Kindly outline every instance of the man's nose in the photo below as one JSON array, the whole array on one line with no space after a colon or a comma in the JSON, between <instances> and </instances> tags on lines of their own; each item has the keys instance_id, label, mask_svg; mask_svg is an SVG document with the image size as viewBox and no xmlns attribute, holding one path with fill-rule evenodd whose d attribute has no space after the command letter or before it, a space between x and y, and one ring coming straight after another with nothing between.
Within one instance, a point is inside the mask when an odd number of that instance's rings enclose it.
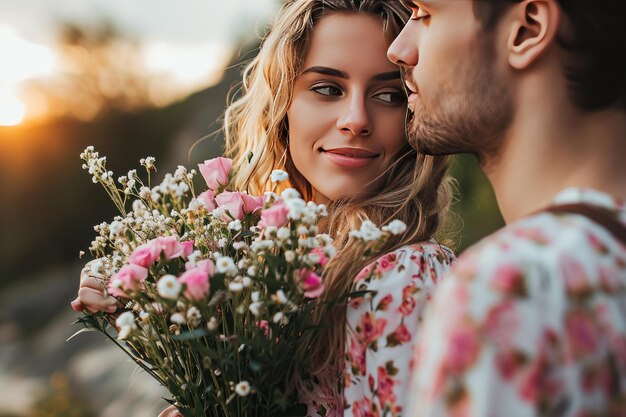
<instances>
[{"instance_id":1,"label":"man's nose","mask_svg":"<svg viewBox=\"0 0 626 417\"><path fill-rule=\"evenodd\" d=\"M417 33L411 26L411 21L409 21L390 46L387 53L388 58L394 63L400 66L407 67L413 67L417 65L419 59L419 55L417 45Z\"/></svg>"}]
</instances>

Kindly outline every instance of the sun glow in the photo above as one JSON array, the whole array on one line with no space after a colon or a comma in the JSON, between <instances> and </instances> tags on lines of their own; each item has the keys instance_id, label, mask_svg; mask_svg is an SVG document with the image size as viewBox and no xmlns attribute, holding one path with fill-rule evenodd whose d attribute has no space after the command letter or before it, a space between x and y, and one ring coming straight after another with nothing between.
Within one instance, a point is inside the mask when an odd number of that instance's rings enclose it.
<instances>
[{"instance_id":1,"label":"sun glow","mask_svg":"<svg viewBox=\"0 0 626 417\"><path fill-rule=\"evenodd\" d=\"M0 125L9 126L19 124L27 117L29 112L27 106L20 100L18 93L23 82L34 78L47 76L53 74L56 68L55 54L47 47L29 42L20 37L12 28L0 24L0 56L2 60L0 67Z\"/></svg>"},{"instance_id":2,"label":"sun glow","mask_svg":"<svg viewBox=\"0 0 626 417\"><path fill-rule=\"evenodd\" d=\"M7 94L3 90L0 94L0 126L13 126L22 122L26 113L25 106L18 98L11 94Z\"/></svg>"}]
</instances>

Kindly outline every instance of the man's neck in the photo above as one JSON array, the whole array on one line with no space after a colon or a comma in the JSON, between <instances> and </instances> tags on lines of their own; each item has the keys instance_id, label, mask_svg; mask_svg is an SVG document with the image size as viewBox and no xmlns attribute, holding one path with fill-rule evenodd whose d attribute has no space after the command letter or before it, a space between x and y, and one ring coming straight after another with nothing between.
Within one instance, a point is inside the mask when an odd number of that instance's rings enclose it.
<instances>
[{"instance_id":1,"label":"man's neck","mask_svg":"<svg viewBox=\"0 0 626 417\"><path fill-rule=\"evenodd\" d=\"M517 113L510 128L504 136L498 155L483 164L483 169L493 185L497 200L506 223L510 223L549 205L556 194L565 188L572 187L592 188L622 198L626 198L626 113L616 110L607 110L590 113L581 113L571 107L564 107L562 103L547 100L538 102Z\"/></svg>"}]
</instances>

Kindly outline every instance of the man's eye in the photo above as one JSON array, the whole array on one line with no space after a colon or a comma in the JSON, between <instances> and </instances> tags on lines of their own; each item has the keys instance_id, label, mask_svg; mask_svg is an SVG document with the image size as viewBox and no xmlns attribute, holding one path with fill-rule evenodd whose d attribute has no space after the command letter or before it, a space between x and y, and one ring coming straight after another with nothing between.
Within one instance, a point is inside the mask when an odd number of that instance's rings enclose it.
<instances>
[{"instance_id":1,"label":"man's eye","mask_svg":"<svg viewBox=\"0 0 626 417\"><path fill-rule=\"evenodd\" d=\"M400 105L405 103L406 99L406 95L403 93L395 91L388 91L386 92L382 92L375 95L374 98L383 102L387 104L394 105Z\"/></svg>"},{"instance_id":2,"label":"man's eye","mask_svg":"<svg viewBox=\"0 0 626 417\"><path fill-rule=\"evenodd\" d=\"M338 96L342 95L342 92L337 86L323 85L312 86L311 90L321 95L328 96Z\"/></svg>"},{"instance_id":3,"label":"man's eye","mask_svg":"<svg viewBox=\"0 0 626 417\"><path fill-rule=\"evenodd\" d=\"M430 17L430 16L423 8L419 7L416 7L412 9L411 21L412 20L419 20L424 19Z\"/></svg>"}]
</instances>

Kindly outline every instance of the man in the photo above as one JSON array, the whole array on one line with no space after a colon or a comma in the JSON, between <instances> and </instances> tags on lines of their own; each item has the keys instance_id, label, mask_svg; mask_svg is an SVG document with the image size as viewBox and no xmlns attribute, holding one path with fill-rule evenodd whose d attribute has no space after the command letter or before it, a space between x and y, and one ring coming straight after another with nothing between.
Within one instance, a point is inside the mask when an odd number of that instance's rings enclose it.
<instances>
[{"instance_id":1,"label":"man","mask_svg":"<svg viewBox=\"0 0 626 417\"><path fill-rule=\"evenodd\" d=\"M415 358L414 403L405 416L495 416L499 417L562 416L626 416L626 160L626 3L622 0L456 0L404 1L414 14L388 51L389 58L403 67L411 94L408 103L414 114L409 128L412 142L419 150L434 154L472 153L476 156L494 188L507 227L472 247L459 259L454 273L443 282L426 317Z\"/></svg>"}]
</instances>

